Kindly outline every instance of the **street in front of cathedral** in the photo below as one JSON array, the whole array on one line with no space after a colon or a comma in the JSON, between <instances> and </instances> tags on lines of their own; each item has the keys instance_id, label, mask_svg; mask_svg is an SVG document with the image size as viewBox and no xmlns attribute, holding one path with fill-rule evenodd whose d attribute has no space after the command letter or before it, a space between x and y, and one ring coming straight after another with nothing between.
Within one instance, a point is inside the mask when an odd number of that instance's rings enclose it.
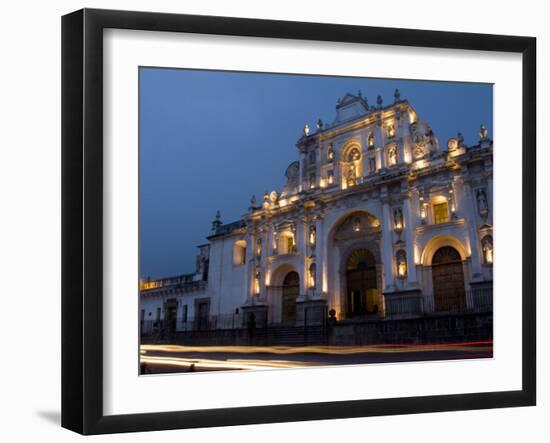
<instances>
[{"instance_id":1,"label":"street in front of cathedral","mask_svg":"<svg viewBox=\"0 0 550 443\"><path fill-rule=\"evenodd\" d=\"M272 346L189 346L167 345L141 345L141 374L239 370L253 370L303 368L346 364L347 365L464 359L491 358L493 349L491 340L478 342L454 343L435 345L374 345L338 347L322 346L300 346L294 347Z\"/></svg>"}]
</instances>

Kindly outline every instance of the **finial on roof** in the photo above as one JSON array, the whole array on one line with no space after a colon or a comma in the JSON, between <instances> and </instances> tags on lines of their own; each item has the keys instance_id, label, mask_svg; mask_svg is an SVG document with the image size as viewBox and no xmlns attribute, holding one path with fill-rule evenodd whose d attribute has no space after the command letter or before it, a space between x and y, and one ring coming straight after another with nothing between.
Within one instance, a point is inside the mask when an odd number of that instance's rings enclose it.
<instances>
[{"instance_id":1,"label":"finial on roof","mask_svg":"<svg viewBox=\"0 0 550 443\"><path fill-rule=\"evenodd\" d=\"M464 140L464 138L461 132L459 130L457 133L457 139L460 147L461 145L462 147Z\"/></svg>"},{"instance_id":2,"label":"finial on roof","mask_svg":"<svg viewBox=\"0 0 550 443\"><path fill-rule=\"evenodd\" d=\"M488 130L484 124L481 124L480 126L479 137L480 135L480 140L486 140L488 137Z\"/></svg>"},{"instance_id":3,"label":"finial on roof","mask_svg":"<svg viewBox=\"0 0 550 443\"><path fill-rule=\"evenodd\" d=\"M220 210L217 210L215 217L215 219L212 223L212 232L216 233L216 231L220 228L222 224L221 219L221 215Z\"/></svg>"},{"instance_id":4,"label":"finial on roof","mask_svg":"<svg viewBox=\"0 0 550 443\"><path fill-rule=\"evenodd\" d=\"M309 135L310 131L308 124L306 123L304 126L303 130L304 136L308 137L307 136Z\"/></svg>"},{"instance_id":5,"label":"finial on roof","mask_svg":"<svg viewBox=\"0 0 550 443\"><path fill-rule=\"evenodd\" d=\"M377 96L377 100L376 102L378 106L378 108L381 108L383 103L383 100L381 96L379 95Z\"/></svg>"},{"instance_id":6,"label":"finial on roof","mask_svg":"<svg viewBox=\"0 0 550 443\"><path fill-rule=\"evenodd\" d=\"M400 93L399 89L396 88L394 92L394 96L395 102L401 101L400 100Z\"/></svg>"},{"instance_id":7,"label":"finial on roof","mask_svg":"<svg viewBox=\"0 0 550 443\"><path fill-rule=\"evenodd\" d=\"M318 119L317 124L317 128L320 130L322 130L324 125L323 121L320 119Z\"/></svg>"},{"instance_id":8,"label":"finial on roof","mask_svg":"<svg viewBox=\"0 0 550 443\"><path fill-rule=\"evenodd\" d=\"M255 206L257 202L256 200L256 196L254 195L252 195L250 200L250 204L252 208L253 207Z\"/></svg>"}]
</instances>

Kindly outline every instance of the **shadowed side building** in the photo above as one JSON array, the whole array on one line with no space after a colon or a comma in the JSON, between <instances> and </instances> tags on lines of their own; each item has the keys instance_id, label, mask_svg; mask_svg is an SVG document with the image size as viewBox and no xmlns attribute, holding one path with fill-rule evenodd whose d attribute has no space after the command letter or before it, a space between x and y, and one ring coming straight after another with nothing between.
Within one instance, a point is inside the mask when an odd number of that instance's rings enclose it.
<instances>
[{"instance_id":1,"label":"shadowed side building","mask_svg":"<svg viewBox=\"0 0 550 443\"><path fill-rule=\"evenodd\" d=\"M283 330L280 328L329 327L333 342L414 340L435 341L454 338L490 338L492 327L492 266L493 262L492 165L493 144L484 125L480 127L478 144L466 147L461 133L449 140L444 150L429 125L418 116L411 104L396 91L393 102L386 107L379 96L374 107L360 94L347 94L337 102L335 119L329 125L319 121L315 133L306 126L297 146L298 159L292 162L285 171L286 181L283 190L264 194L262 201L251 200L248 211L239 221L224 224L218 212L206 245L200 246L195 274L141 282L142 334L150 337L177 333L183 340L196 330L218 331L219 337L237 337L226 331ZM459 330L457 334L444 334L446 330Z\"/></svg>"}]
</instances>

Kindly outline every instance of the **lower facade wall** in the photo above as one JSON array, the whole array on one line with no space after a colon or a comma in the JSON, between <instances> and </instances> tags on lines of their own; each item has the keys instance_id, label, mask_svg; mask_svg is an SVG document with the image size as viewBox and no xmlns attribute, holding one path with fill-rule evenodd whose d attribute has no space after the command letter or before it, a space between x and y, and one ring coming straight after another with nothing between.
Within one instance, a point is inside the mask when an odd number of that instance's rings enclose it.
<instances>
[{"instance_id":1,"label":"lower facade wall","mask_svg":"<svg viewBox=\"0 0 550 443\"><path fill-rule=\"evenodd\" d=\"M389 344L429 344L493 340L493 313L466 313L468 314L431 316L412 319L388 320L375 320L363 322L346 322L328 323L324 326L298 327L275 327L239 328L232 329L177 332L142 337L142 343L173 343L183 345L308 345L314 344L335 346Z\"/></svg>"},{"instance_id":2,"label":"lower facade wall","mask_svg":"<svg viewBox=\"0 0 550 443\"><path fill-rule=\"evenodd\" d=\"M359 345L382 344L428 344L492 340L493 334L493 313L473 313L450 316L434 316L411 319L391 320L380 320L371 322L339 324L333 326L328 336L328 345Z\"/></svg>"}]
</instances>

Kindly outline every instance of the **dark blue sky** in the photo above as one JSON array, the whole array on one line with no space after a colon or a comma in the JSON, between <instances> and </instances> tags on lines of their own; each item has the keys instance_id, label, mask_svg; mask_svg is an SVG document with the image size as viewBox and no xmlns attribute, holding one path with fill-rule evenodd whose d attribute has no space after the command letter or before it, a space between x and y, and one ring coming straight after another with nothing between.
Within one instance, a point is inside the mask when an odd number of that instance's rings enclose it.
<instances>
[{"instance_id":1,"label":"dark blue sky","mask_svg":"<svg viewBox=\"0 0 550 443\"><path fill-rule=\"evenodd\" d=\"M467 144L477 143L480 122L486 124L492 137L492 85L478 84L337 77L331 77L140 68L140 276L153 278L193 272L195 264L196 246L206 242L216 210L220 209L224 223L236 220L246 213L252 193L261 201L264 191L282 190L286 166L299 157L295 144L306 121L313 129L318 118L330 123L334 118L336 101L347 92L355 94L361 89L371 105L375 104L377 95L381 95L386 104L393 102L393 90L399 88L403 99L408 99L422 119L431 125L443 148L447 140L461 130Z\"/></svg>"}]
</instances>

